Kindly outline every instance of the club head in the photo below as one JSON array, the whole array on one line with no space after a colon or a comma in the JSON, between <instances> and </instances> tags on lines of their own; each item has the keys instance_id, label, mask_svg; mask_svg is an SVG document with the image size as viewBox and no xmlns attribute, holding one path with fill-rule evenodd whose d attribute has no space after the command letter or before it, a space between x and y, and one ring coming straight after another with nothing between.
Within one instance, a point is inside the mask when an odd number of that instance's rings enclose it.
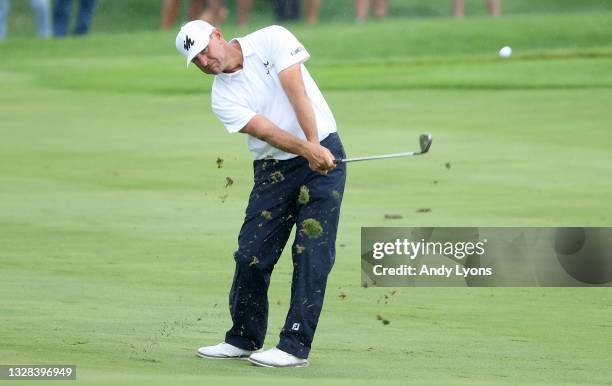
<instances>
[{"instance_id":1,"label":"club head","mask_svg":"<svg viewBox=\"0 0 612 386\"><path fill-rule=\"evenodd\" d=\"M422 134L419 139L421 154L427 153L432 143L432 138L431 134Z\"/></svg>"}]
</instances>

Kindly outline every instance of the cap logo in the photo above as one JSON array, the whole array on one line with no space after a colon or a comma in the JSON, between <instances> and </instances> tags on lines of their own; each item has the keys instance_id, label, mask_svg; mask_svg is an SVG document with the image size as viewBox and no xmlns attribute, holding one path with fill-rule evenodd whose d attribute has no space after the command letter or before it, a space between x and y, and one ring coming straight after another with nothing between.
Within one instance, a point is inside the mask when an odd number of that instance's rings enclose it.
<instances>
[{"instance_id":1,"label":"cap logo","mask_svg":"<svg viewBox=\"0 0 612 386\"><path fill-rule=\"evenodd\" d=\"M191 39L188 37L190 36L186 36L185 43L184 41L184 46L183 46L186 51L187 51L196 43Z\"/></svg>"}]
</instances>

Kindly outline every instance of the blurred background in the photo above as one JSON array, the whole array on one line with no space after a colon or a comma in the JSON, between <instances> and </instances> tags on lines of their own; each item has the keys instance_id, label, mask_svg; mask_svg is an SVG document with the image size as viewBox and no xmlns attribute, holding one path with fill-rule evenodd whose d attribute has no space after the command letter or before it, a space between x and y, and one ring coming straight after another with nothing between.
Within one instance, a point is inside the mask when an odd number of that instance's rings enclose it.
<instances>
[{"instance_id":1,"label":"blurred background","mask_svg":"<svg viewBox=\"0 0 612 386\"><path fill-rule=\"evenodd\" d=\"M91 28L91 33L118 33L136 31L147 31L159 29L162 2L155 0L98 0ZM538 13L605 12L612 10L612 1L608 0L505 0L501 1L502 15L516 15ZM388 0L387 16L391 18L413 19L418 18L440 18L453 17L453 0ZM12 0L12 10L8 19L8 29L11 36L31 36L37 31L29 0ZM317 20L322 23L330 23L334 22L349 23L356 20L356 5L354 0L320 0L320 7ZM277 21L274 16L274 0L253 0L250 22L253 26L266 25ZM479 17L487 14L486 0L464 0L465 17ZM237 3L241 0L226 0L225 5L229 12L223 23L233 25L238 23ZM179 11L176 19L175 26L187 21L187 10L190 0L179 1ZM304 21L307 17L305 0L298 0L301 15L299 20ZM78 1L74 1L75 12L72 13L72 20L77 18Z\"/></svg>"}]
</instances>

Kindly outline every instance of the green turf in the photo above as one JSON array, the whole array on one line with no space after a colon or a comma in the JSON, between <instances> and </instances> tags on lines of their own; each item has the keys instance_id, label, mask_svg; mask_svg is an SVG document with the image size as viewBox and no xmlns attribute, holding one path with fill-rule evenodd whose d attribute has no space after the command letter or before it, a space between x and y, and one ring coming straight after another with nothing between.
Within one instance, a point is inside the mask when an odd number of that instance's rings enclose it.
<instances>
[{"instance_id":1,"label":"green turf","mask_svg":"<svg viewBox=\"0 0 612 386\"><path fill-rule=\"evenodd\" d=\"M448 20L328 25L312 30L300 25L294 29L314 55L309 64L335 114L348 154L356 156L415 149L419 133L429 131L435 135L431 153L425 157L350 165L338 239L338 254L308 369L267 370L232 361L207 361L193 357L196 346L218 342L228 326L227 296L233 269L232 255L252 179L249 154L242 135L228 135L210 112L209 81L185 66L173 47L173 34L94 35L89 38L42 42L23 38L6 41L0 52L0 363L73 363L79 367L78 384L367 385L514 385L611 384L609 337L612 295L608 289L443 289L402 288L392 296L389 289L360 288L359 241L361 226L487 225L510 226L611 226L612 102L612 14L583 13L466 20L460 23ZM291 262L285 253L273 276L267 346L274 346L288 306ZM507 61L497 60L496 50L507 43L513 45L517 54ZM385 220L387 213L402 214L402 220ZM223 168L217 169L216 157L224 158ZM224 188L227 176L236 182ZM391 322L383 326L377 314Z\"/></svg>"}]
</instances>

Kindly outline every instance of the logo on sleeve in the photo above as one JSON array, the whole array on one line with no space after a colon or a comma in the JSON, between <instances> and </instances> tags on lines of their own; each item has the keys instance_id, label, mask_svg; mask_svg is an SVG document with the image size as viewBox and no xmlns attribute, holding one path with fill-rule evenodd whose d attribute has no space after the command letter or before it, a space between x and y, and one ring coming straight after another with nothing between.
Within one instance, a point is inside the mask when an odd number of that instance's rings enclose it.
<instances>
[{"instance_id":1,"label":"logo on sleeve","mask_svg":"<svg viewBox=\"0 0 612 386\"><path fill-rule=\"evenodd\" d=\"M301 46L299 47L290 53L292 57L293 56L294 56L298 54L304 50L304 47Z\"/></svg>"},{"instance_id":2,"label":"logo on sleeve","mask_svg":"<svg viewBox=\"0 0 612 386\"><path fill-rule=\"evenodd\" d=\"M184 48L187 52L195 43L194 40L190 39L189 36L186 36L184 43Z\"/></svg>"}]
</instances>

